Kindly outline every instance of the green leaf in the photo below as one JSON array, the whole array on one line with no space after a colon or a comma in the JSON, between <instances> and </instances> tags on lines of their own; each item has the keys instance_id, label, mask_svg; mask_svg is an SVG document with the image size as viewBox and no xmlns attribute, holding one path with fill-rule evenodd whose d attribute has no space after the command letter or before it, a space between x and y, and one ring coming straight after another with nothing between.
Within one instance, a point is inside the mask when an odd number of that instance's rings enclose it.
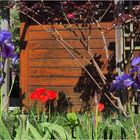
<instances>
[{"instance_id":1,"label":"green leaf","mask_svg":"<svg viewBox=\"0 0 140 140\"><path fill-rule=\"evenodd\" d=\"M16 130L16 135L15 140L21 140L25 139L28 140L32 138L28 135L28 131L25 127L25 126L21 120L20 119L20 124L18 128Z\"/></svg>"},{"instance_id":2,"label":"green leaf","mask_svg":"<svg viewBox=\"0 0 140 140\"><path fill-rule=\"evenodd\" d=\"M29 136L26 130L24 130L26 129L21 127L21 126L19 126L16 131L16 135L15 140L23 140L24 139L29 140Z\"/></svg>"},{"instance_id":3,"label":"green leaf","mask_svg":"<svg viewBox=\"0 0 140 140\"><path fill-rule=\"evenodd\" d=\"M77 120L78 125L76 125L76 138L79 139L88 139L88 138L84 130L83 131L83 127L80 121L80 117L78 117Z\"/></svg>"},{"instance_id":4,"label":"green leaf","mask_svg":"<svg viewBox=\"0 0 140 140\"><path fill-rule=\"evenodd\" d=\"M73 123L73 125L77 123L78 118L76 114L74 113L69 113L65 116L67 116L67 118L72 125Z\"/></svg>"},{"instance_id":5,"label":"green leaf","mask_svg":"<svg viewBox=\"0 0 140 140\"><path fill-rule=\"evenodd\" d=\"M81 126L79 125L77 126L76 127L76 135L77 139L81 140L82 139L88 139L83 130Z\"/></svg>"},{"instance_id":6,"label":"green leaf","mask_svg":"<svg viewBox=\"0 0 140 140\"><path fill-rule=\"evenodd\" d=\"M9 133L2 120L0 118L0 139L9 140L11 140L11 137Z\"/></svg>"},{"instance_id":7,"label":"green leaf","mask_svg":"<svg viewBox=\"0 0 140 140\"><path fill-rule=\"evenodd\" d=\"M36 140L42 140L43 138L39 133L35 127L33 127L33 124L32 126L29 122L28 125L28 127L31 132L33 136Z\"/></svg>"},{"instance_id":8,"label":"green leaf","mask_svg":"<svg viewBox=\"0 0 140 140\"><path fill-rule=\"evenodd\" d=\"M48 134L48 132L45 134L43 140L49 139L48 138L49 134L50 132L50 135L51 135L53 131L57 133L59 135L58 140L59 138L62 139L71 139L71 138L68 134L66 130L61 126L56 124L53 124L45 122L40 124L42 125L42 126L47 128L49 132Z\"/></svg>"}]
</instances>

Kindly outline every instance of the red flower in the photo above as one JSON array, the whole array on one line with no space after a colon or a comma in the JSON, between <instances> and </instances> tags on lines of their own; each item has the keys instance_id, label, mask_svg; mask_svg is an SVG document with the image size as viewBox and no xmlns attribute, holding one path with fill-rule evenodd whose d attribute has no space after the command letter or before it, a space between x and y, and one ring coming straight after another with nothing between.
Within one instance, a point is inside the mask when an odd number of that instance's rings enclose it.
<instances>
[{"instance_id":1,"label":"red flower","mask_svg":"<svg viewBox=\"0 0 140 140\"><path fill-rule=\"evenodd\" d=\"M33 100L37 100L43 103L47 102L49 99L52 100L56 98L57 97L57 93L56 92L51 90L47 91L46 90L45 88L36 88L38 89L34 89L36 90L30 94L30 98Z\"/></svg>"},{"instance_id":2,"label":"red flower","mask_svg":"<svg viewBox=\"0 0 140 140\"><path fill-rule=\"evenodd\" d=\"M39 98L40 94L37 92L33 92L30 94L30 98L34 100Z\"/></svg>"},{"instance_id":3,"label":"red flower","mask_svg":"<svg viewBox=\"0 0 140 140\"><path fill-rule=\"evenodd\" d=\"M105 107L104 104L100 103L98 105L98 109L100 112L104 110Z\"/></svg>"},{"instance_id":4,"label":"red flower","mask_svg":"<svg viewBox=\"0 0 140 140\"><path fill-rule=\"evenodd\" d=\"M74 17L75 16L71 13L67 14L67 16L68 19L73 19Z\"/></svg>"},{"instance_id":5,"label":"red flower","mask_svg":"<svg viewBox=\"0 0 140 140\"><path fill-rule=\"evenodd\" d=\"M49 90L47 93L49 99L53 100L54 99L57 97L57 93L55 91Z\"/></svg>"},{"instance_id":6,"label":"red flower","mask_svg":"<svg viewBox=\"0 0 140 140\"><path fill-rule=\"evenodd\" d=\"M42 95L40 96L39 96L38 100L42 102L42 103L46 103L49 99L48 96L44 96Z\"/></svg>"},{"instance_id":7,"label":"red flower","mask_svg":"<svg viewBox=\"0 0 140 140\"><path fill-rule=\"evenodd\" d=\"M37 92L41 94L46 94L46 88L37 88L36 87L35 92Z\"/></svg>"},{"instance_id":8,"label":"red flower","mask_svg":"<svg viewBox=\"0 0 140 140\"><path fill-rule=\"evenodd\" d=\"M37 90L36 88L34 92L30 94L30 98L34 100L34 99L37 100L41 101L42 103L46 103L44 102L48 100L47 93L46 89L44 88L37 88Z\"/></svg>"}]
</instances>

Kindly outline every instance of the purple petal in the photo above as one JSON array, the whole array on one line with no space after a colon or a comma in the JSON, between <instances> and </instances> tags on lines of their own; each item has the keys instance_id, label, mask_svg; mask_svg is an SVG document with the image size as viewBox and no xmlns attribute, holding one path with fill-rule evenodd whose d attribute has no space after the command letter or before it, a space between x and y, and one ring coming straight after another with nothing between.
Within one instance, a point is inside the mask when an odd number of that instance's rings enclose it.
<instances>
[{"instance_id":1,"label":"purple petal","mask_svg":"<svg viewBox=\"0 0 140 140\"><path fill-rule=\"evenodd\" d=\"M130 73L139 72L140 72L140 66L134 66L134 67L130 69Z\"/></svg>"},{"instance_id":2,"label":"purple petal","mask_svg":"<svg viewBox=\"0 0 140 140\"><path fill-rule=\"evenodd\" d=\"M0 31L0 43L4 43L4 36Z\"/></svg>"},{"instance_id":3,"label":"purple petal","mask_svg":"<svg viewBox=\"0 0 140 140\"><path fill-rule=\"evenodd\" d=\"M15 56L14 53L14 46L10 43L5 44L7 45L3 45L2 50L2 56L5 58L13 58Z\"/></svg>"},{"instance_id":4,"label":"purple petal","mask_svg":"<svg viewBox=\"0 0 140 140\"><path fill-rule=\"evenodd\" d=\"M5 30L2 30L0 33L0 43L4 43L4 42L9 40L11 37L12 36L10 32Z\"/></svg>"},{"instance_id":5,"label":"purple petal","mask_svg":"<svg viewBox=\"0 0 140 140\"><path fill-rule=\"evenodd\" d=\"M119 90L124 90L125 88L125 87L122 81L121 81L116 84L116 88L117 92Z\"/></svg>"},{"instance_id":6,"label":"purple petal","mask_svg":"<svg viewBox=\"0 0 140 140\"><path fill-rule=\"evenodd\" d=\"M134 81L130 76L129 74L125 74L124 72L124 74L120 76L116 76L115 79L111 85L110 90L118 91L121 90L126 90L126 88L132 85L133 85Z\"/></svg>"},{"instance_id":7,"label":"purple petal","mask_svg":"<svg viewBox=\"0 0 140 140\"><path fill-rule=\"evenodd\" d=\"M124 85L126 88L130 86L135 82L129 79L126 80L124 80Z\"/></svg>"},{"instance_id":8,"label":"purple petal","mask_svg":"<svg viewBox=\"0 0 140 140\"><path fill-rule=\"evenodd\" d=\"M133 88L136 90L140 89L140 86L135 82L134 81Z\"/></svg>"},{"instance_id":9,"label":"purple petal","mask_svg":"<svg viewBox=\"0 0 140 140\"><path fill-rule=\"evenodd\" d=\"M18 54L17 54L13 57L12 62L13 66L14 65L18 64L19 58L18 59Z\"/></svg>"},{"instance_id":10,"label":"purple petal","mask_svg":"<svg viewBox=\"0 0 140 140\"><path fill-rule=\"evenodd\" d=\"M122 80L126 80L130 78L130 76L131 75L127 74L124 73L121 77Z\"/></svg>"},{"instance_id":11,"label":"purple petal","mask_svg":"<svg viewBox=\"0 0 140 140\"><path fill-rule=\"evenodd\" d=\"M134 57L131 63L132 66L135 66L139 64L140 62L140 57Z\"/></svg>"},{"instance_id":12,"label":"purple petal","mask_svg":"<svg viewBox=\"0 0 140 140\"><path fill-rule=\"evenodd\" d=\"M115 80L121 80L121 76L115 76Z\"/></svg>"},{"instance_id":13,"label":"purple petal","mask_svg":"<svg viewBox=\"0 0 140 140\"><path fill-rule=\"evenodd\" d=\"M10 38L11 38L12 35L9 31L3 30L1 32L5 37L6 41L7 40Z\"/></svg>"}]
</instances>

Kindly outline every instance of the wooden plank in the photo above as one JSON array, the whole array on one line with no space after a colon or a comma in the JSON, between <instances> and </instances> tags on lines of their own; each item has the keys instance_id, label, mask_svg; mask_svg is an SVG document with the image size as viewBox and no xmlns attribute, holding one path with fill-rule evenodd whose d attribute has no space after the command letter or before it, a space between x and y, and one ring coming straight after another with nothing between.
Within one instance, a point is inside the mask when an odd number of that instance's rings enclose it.
<instances>
[{"instance_id":1,"label":"wooden plank","mask_svg":"<svg viewBox=\"0 0 140 140\"><path fill-rule=\"evenodd\" d=\"M51 35L52 34L45 31L30 31L29 34L29 40L41 40L56 39ZM59 33L62 37L64 39L77 39L77 37L72 32L65 30L67 31L59 31ZM99 39L97 38L102 38L102 36L100 30L93 30L91 33L91 38L95 38ZM108 32L105 34L106 39L107 38L113 38L115 37L115 33L112 31ZM83 39L83 38L80 31L78 30L77 29L76 33L79 38ZM56 38L60 38L59 37L54 31L53 34L54 34ZM86 33L82 33L85 34L85 36L85 38L87 33L88 34L88 32Z\"/></svg>"},{"instance_id":2,"label":"wooden plank","mask_svg":"<svg viewBox=\"0 0 140 140\"><path fill-rule=\"evenodd\" d=\"M81 68L81 66L77 63L75 59L30 59L28 60L29 62L29 68L43 68L41 67L48 68L70 68L68 69L73 68ZM107 59L105 58L100 58L99 61L103 63L104 65L106 64L107 66ZM87 65L87 61L86 63L85 60L80 60L80 61L83 65Z\"/></svg>"},{"instance_id":3,"label":"wooden plank","mask_svg":"<svg viewBox=\"0 0 140 140\"><path fill-rule=\"evenodd\" d=\"M79 79L79 77L55 77L49 76L51 77L47 77L41 76L43 77L39 76L41 77L29 77L29 86L34 86L32 85L36 86L34 85L45 86L76 86L77 83Z\"/></svg>"},{"instance_id":4,"label":"wooden plank","mask_svg":"<svg viewBox=\"0 0 140 140\"><path fill-rule=\"evenodd\" d=\"M68 68L66 67L70 68L77 67L75 68L80 67L82 66L79 66L79 65L76 61L75 59L29 59L29 67L53 67L58 68L59 67L66 68L64 67ZM84 61L80 61L85 65L87 63L83 60Z\"/></svg>"},{"instance_id":5,"label":"wooden plank","mask_svg":"<svg viewBox=\"0 0 140 140\"><path fill-rule=\"evenodd\" d=\"M40 86L44 85L49 86L47 85L56 86L60 86L58 85L62 86L60 85L71 86L75 86L78 81L78 77L29 77L29 85L28 83L29 86L34 85L39 85Z\"/></svg>"},{"instance_id":6,"label":"wooden plank","mask_svg":"<svg viewBox=\"0 0 140 140\"><path fill-rule=\"evenodd\" d=\"M36 88L46 88L48 90L53 90L57 92L63 92L67 95L71 94L69 95L74 96L76 95L74 94L78 94L78 92L74 92L74 86L48 86L44 85L46 86L41 85L43 86L35 85L31 85L29 88L29 93L33 92Z\"/></svg>"},{"instance_id":7,"label":"wooden plank","mask_svg":"<svg viewBox=\"0 0 140 140\"><path fill-rule=\"evenodd\" d=\"M22 49L21 48L20 57L20 80L19 78L20 83L20 87L21 91L20 89L21 94L20 92L21 96L25 97L23 96L27 94L28 94L28 47L25 40L29 39L28 38L28 23L26 18L24 16L24 19L25 21L21 23L20 24L20 38L22 46L22 48L24 43L25 46L24 47L26 48ZM29 104L29 102L28 98L29 97L25 98L22 100L22 104L26 106L30 105ZM22 19L23 21L23 18Z\"/></svg>"},{"instance_id":8,"label":"wooden plank","mask_svg":"<svg viewBox=\"0 0 140 140\"><path fill-rule=\"evenodd\" d=\"M36 58L40 59L45 58L43 59L48 58L56 58L61 59L68 58L66 59L74 58L68 53L70 52L68 52L64 49L52 49L54 50L50 49L45 49L47 50L29 50L29 58ZM106 56L105 51L104 49L99 49L101 50L97 49L92 49L92 53L93 55L95 54L102 55L102 57L105 57ZM85 57L90 58L90 57L86 50L84 49L77 49L77 50L81 55ZM75 54L76 57L80 58L80 56L74 52L72 53ZM109 51L109 55L110 54L113 52Z\"/></svg>"},{"instance_id":9,"label":"wooden plank","mask_svg":"<svg viewBox=\"0 0 140 140\"><path fill-rule=\"evenodd\" d=\"M39 25L30 25L29 30L32 31L39 31L37 30L41 31L39 30L44 31L43 27ZM107 28L112 26L112 22L101 22L100 24L101 28L104 28L102 29ZM54 27L55 28L59 30L65 30L64 26L62 25L53 25ZM50 25L43 25L45 28L50 29L53 27ZM93 24L95 25L92 25L92 28L97 29L98 29L97 25ZM76 25L72 24L71 24L73 29L77 29ZM49 29L48 31L50 31Z\"/></svg>"},{"instance_id":10,"label":"wooden plank","mask_svg":"<svg viewBox=\"0 0 140 140\"><path fill-rule=\"evenodd\" d=\"M70 68L72 69L68 68L30 68L29 71L29 76L32 77L43 77L41 76L46 77L80 77L82 74L83 69L81 68ZM107 67L106 67L102 69L101 69L104 74L107 74L109 72Z\"/></svg>"},{"instance_id":11,"label":"wooden plank","mask_svg":"<svg viewBox=\"0 0 140 140\"><path fill-rule=\"evenodd\" d=\"M49 40L41 40L43 41L33 40L35 41L30 41L28 42L29 50L32 50L41 49L39 50L44 49L49 49L60 48L64 48L63 46L56 41L54 40L55 41ZM104 48L104 44L102 39L97 39L99 40L95 39L91 39L93 40L90 40L90 48L98 49L102 49ZM84 48L82 44L79 40L67 40L69 41L65 41L72 46L74 48ZM106 39L107 46L109 46L110 42L114 42L114 39Z\"/></svg>"},{"instance_id":12,"label":"wooden plank","mask_svg":"<svg viewBox=\"0 0 140 140\"><path fill-rule=\"evenodd\" d=\"M61 75L62 77L65 76L69 77L72 76L72 77L76 76L76 77L81 75L81 70L78 68L70 68L72 69L66 68L56 68L58 69L54 68L30 68L29 71L29 76L34 76L35 77L40 76L44 76L45 77L46 76L51 77L52 75L52 77L56 76L60 77Z\"/></svg>"}]
</instances>

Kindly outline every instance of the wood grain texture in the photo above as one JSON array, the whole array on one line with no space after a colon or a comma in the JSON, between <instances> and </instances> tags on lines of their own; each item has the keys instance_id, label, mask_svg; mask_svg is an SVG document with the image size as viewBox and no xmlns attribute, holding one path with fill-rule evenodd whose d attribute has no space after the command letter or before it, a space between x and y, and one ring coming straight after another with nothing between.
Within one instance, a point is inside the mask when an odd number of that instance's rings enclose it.
<instances>
[{"instance_id":1,"label":"wood grain texture","mask_svg":"<svg viewBox=\"0 0 140 140\"><path fill-rule=\"evenodd\" d=\"M24 49L21 50L20 69L20 85L22 92L26 94L26 98L23 101L26 106L31 106L35 103L29 99L29 95L35 88L40 87L45 87L48 89L52 89L58 92L62 91L66 93L67 97L70 97L74 105L72 110L78 111L81 107L80 96L81 95L74 91L74 87L76 86L83 71L82 68L64 48L63 46L59 44L56 40L54 40L50 34L51 29L50 25L44 25L48 30L48 32L44 31L42 27L37 25L30 25L27 30L24 37L22 40L27 43ZM102 65L102 70L104 74L108 74L108 59L106 59L106 54L104 48L104 43L102 39L101 33L96 25L92 26L92 31L90 43L90 47L92 50L93 56L97 56L102 55L98 58ZM67 43L68 43L90 61L91 58L87 52L83 47L81 43L71 32L67 31L61 26L55 25L59 32L63 37ZM114 30L109 32L105 33L107 47L109 47L110 43L114 42ZM83 65L86 66L87 62L79 57L74 51L74 53ZM111 23L101 23L101 28L105 28L111 26ZM73 25L74 31L81 36L80 33L77 29L77 27ZM109 56L113 55L114 51L109 51ZM22 32L24 23L21 23L21 34ZM38 104L39 109L41 106L41 104Z\"/></svg>"},{"instance_id":2,"label":"wood grain texture","mask_svg":"<svg viewBox=\"0 0 140 140\"><path fill-rule=\"evenodd\" d=\"M55 77L53 78L58 77L76 77L81 76L81 74L83 70L82 68L30 68L29 71L29 76L32 77L43 77L41 76L46 77ZM101 69L105 75L106 74L108 73L108 68L102 68L104 69Z\"/></svg>"},{"instance_id":3,"label":"wood grain texture","mask_svg":"<svg viewBox=\"0 0 140 140\"><path fill-rule=\"evenodd\" d=\"M72 58L70 59L74 58L69 54L70 53L66 51L68 50L62 49L46 49L44 50L29 50L29 58L36 58L40 59L45 58L43 59L48 58L64 59L68 59ZM91 57L85 49L77 49L78 53L80 53L80 56L74 51L72 49L69 49L77 58L81 58L79 57L83 56L87 58L91 58ZM104 49L93 49L91 50L92 52L92 56L97 55L101 55L102 57L106 57L106 54ZM110 55L113 52L109 51L108 51Z\"/></svg>"},{"instance_id":4,"label":"wood grain texture","mask_svg":"<svg viewBox=\"0 0 140 140\"><path fill-rule=\"evenodd\" d=\"M29 59L29 63L28 63L30 68L42 68L40 67L49 68L81 68L81 67L77 62L75 59ZM105 58L101 58L97 61L101 61L99 62L103 63L104 66L107 67L107 59ZM85 62L86 61L82 59L82 60L79 61L85 66L89 63ZM90 62L90 59L89 60Z\"/></svg>"},{"instance_id":5,"label":"wood grain texture","mask_svg":"<svg viewBox=\"0 0 140 140\"><path fill-rule=\"evenodd\" d=\"M53 40L40 40L42 41L35 40L31 40L33 41L28 41L29 45L29 50L37 50L48 49L52 49L61 48L59 49L65 48L55 40L51 41ZM90 48L95 49L104 49L104 43L102 39L101 38L99 39L94 39L90 40L89 45L90 43ZM82 43L78 40L74 39L76 40L72 40L72 39L70 40L65 40L66 42L74 48L80 49L83 48ZM115 42L114 41L113 35L111 39L106 39L107 47L109 46L111 42Z\"/></svg>"},{"instance_id":6,"label":"wood grain texture","mask_svg":"<svg viewBox=\"0 0 140 140\"><path fill-rule=\"evenodd\" d=\"M20 38L22 46L21 48L20 57L20 77L19 81L20 85L18 86L20 86L20 90L21 98L24 97L25 94L28 94L28 87L29 89L28 82L28 47L26 43L26 40L28 40L28 22L27 18L21 16L22 20L21 24L20 25ZM29 102L28 95L26 98L22 99L22 104L26 106L30 105L29 104ZM22 48L23 47L25 48Z\"/></svg>"},{"instance_id":7,"label":"wood grain texture","mask_svg":"<svg viewBox=\"0 0 140 140\"><path fill-rule=\"evenodd\" d=\"M81 75L81 69L77 68L70 68L72 69L68 68L30 68L29 71L29 76L37 77L41 76L46 77L77 77Z\"/></svg>"},{"instance_id":8,"label":"wood grain texture","mask_svg":"<svg viewBox=\"0 0 140 140\"><path fill-rule=\"evenodd\" d=\"M29 86L32 85L37 85L41 86L44 85L49 86L47 85L55 86L59 86L63 85L68 86L75 86L78 81L78 77L29 77Z\"/></svg>"},{"instance_id":9,"label":"wood grain texture","mask_svg":"<svg viewBox=\"0 0 140 140\"><path fill-rule=\"evenodd\" d=\"M30 31L41 31L39 30L44 31L44 29L39 25L30 25L29 30ZM112 26L112 22L101 22L100 24L101 28L103 28L104 29ZM61 31L62 29L62 31L66 29L65 28L63 25L55 25L54 23L53 27L56 29ZM93 26L92 24L92 29L95 30L99 29L97 25L95 23ZM50 29L52 28L52 25L43 25L45 28ZM74 30L77 29L77 26L73 24L72 23L72 27ZM66 23L65 25L68 27L69 27Z\"/></svg>"},{"instance_id":10,"label":"wood grain texture","mask_svg":"<svg viewBox=\"0 0 140 140\"><path fill-rule=\"evenodd\" d=\"M83 37L80 31L78 30L74 31L76 32L76 36L73 32L69 31L60 31L59 30L59 35L57 34L53 31L54 32L50 33L45 31L30 31L29 34L29 40L46 40L55 39L56 36L58 39L60 34L60 36L65 40L78 39L78 38L83 39ZM90 39L98 39L102 38L102 36L100 30L93 30L91 33L90 37L92 38ZM113 35L114 37L114 32L110 32L112 31L105 33L105 37L108 38L112 38ZM83 32L83 33L86 39L88 37L88 35L87 37L88 31L87 33ZM51 35L53 34L54 36Z\"/></svg>"}]
</instances>

